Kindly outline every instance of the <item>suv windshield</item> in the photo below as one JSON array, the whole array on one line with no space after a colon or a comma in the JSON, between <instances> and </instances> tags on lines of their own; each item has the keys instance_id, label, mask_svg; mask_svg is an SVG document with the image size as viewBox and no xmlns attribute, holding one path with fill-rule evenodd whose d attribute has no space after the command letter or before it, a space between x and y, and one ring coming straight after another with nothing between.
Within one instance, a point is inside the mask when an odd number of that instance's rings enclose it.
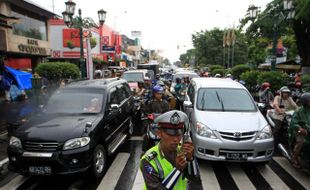
<instances>
[{"instance_id":1,"label":"suv windshield","mask_svg":"<svg viewBox=\"0 0 310 190\"><path fill-rule=\"evenodd\" d=\"M197 107L199 110L218 111L256 111L256 109L255 105L247 91L243 89L239 89L219 88L202 88L198 90L197 103Z\"/></svg>"},{"instance_id":2,"label":"suv windshield","mask_svg":"<svg viewBox=\"0 0 310 190\"><path fill-rule=\"evenodd\" d=\"M97 113L101 112L102 108L103 94L101 89L101 91L95 90L84 90L86 91L79 89L66 89L64 90L60 90L53 94L48 102L46 109L46 113L53 113L74 114L78 114Z\"/></svg>"},{"instance_id":3,"label":"suv windshield","mask_svg":"<svg viewBox=\"0 0 310 190\"><path fill-rule=\"evenodd\" d=\"M124 73L122 77L124 79L128 81L129 82L133 82L144 81L143 74L144 73Z\"/></svg>"}]
</instances>

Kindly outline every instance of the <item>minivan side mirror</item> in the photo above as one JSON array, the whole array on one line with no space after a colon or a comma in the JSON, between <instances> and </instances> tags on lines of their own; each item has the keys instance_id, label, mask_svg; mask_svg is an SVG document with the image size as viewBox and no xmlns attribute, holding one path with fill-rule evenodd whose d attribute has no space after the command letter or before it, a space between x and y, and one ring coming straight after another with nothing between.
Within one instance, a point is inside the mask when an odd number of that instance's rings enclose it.
<instances>
[{"instance_id":1,"label":"minivan side mirror","mask_svg":"<svg viewBox=\"0 0 310 190\"><path fill-rule=\"evenodd\" d=\"M192 102L188 101L184 101L183 106L186 108L193 108L193 106Z\"/></svg>"}]
</instances>

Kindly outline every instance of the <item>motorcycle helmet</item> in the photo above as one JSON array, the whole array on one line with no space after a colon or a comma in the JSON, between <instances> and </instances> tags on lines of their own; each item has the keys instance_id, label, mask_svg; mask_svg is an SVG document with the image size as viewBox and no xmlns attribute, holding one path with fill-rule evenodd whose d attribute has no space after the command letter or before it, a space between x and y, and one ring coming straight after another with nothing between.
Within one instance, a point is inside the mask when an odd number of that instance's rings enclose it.
<instances>
[{"instance_id":1,"label":"motorcycle helmet","mask_svg":"<svg viewBox=\"0 0 310 190\"><path fill-rule=\"evenodd\" d=\"M216 74L215 75L216 78L220 78L221 76L222 75L218 73Z\"/></svg>"},{"instance_id":2,"label":"motorcycle helmet","mask_svg":"<svg viewBox=\"0 0 310 190\"><path fill-rule=\"evenodd\" d=\"M262 83L262 88L265 89L269 87L270 89L271 86L269 82L266 82Z\"/></svg>"},{"instance_id":3,"label":"motorcycle helmet","mask_svg":"<svg viewBox=\"0 0 310 190\"><path fill-rule=\"evenodd\" d=\"M157 85L153 87L153 93L163 93L163 87L162 87L158 85Z\"/></svg>"},{"instance_id":4,"label":"motorcycle helmet","mask_svg":"<svg viewBox=\"0 0 310 190\"><path fill-rule=\"evenodd\" d=\"M280 88L280 92L283 93L290 93L291 92L289 88L286 86L284 86Z\"/></svg>"},{"instance_id":5,"label":"motorcycle helmet","mask_svg":"<svg viewBox=\"0 0 310 190\"><path fill-rule=\"evenodd\" d=\"M305 107L307 106L308 108L308 105L309 107L308 102L310 102L310 93L303 93L300 100L301 100L302 105Z\"/></svg>"},{"instance_id":6,"label":"motorcycle helmet","mask_svg":"<svg viewBox=\"0 0 310 190\"><path fill-rule=\"evenodd\" d=\"M300 83L299 81L295 83L295 87L297 88L301 88L302 85L301 82Z\"/></svg>"}]
</instances>

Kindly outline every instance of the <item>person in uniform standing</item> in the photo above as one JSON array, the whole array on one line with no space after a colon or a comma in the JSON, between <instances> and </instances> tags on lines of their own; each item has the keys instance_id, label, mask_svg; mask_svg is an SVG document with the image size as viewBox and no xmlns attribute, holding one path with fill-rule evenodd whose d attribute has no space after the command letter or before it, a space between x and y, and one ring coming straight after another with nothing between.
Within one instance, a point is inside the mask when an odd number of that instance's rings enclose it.
<instances>
[{"instance_id":1,"label":"person in uniform standing","mask_svg":"<svg viewBox=\"0 0 310 190\"><path fill-rule=\"evenodd\" d=\"M161 115L155 119L155 123L157 123L159 127L157 134L160 138L160 142L145 153L140 160L140 169L143 175L145 183L144 185L144 189L153 190L168 190L172 189L179 190L185 190L190 188L192 182L200 180L197 162L194 158L194 146L190 139L187 140L182 137L189 135L187 131L184 135L184 125L189 122L186 114L180 111L172 110ZM180 143L183 138L182 145Z\"/></svg>"}]
</instances>

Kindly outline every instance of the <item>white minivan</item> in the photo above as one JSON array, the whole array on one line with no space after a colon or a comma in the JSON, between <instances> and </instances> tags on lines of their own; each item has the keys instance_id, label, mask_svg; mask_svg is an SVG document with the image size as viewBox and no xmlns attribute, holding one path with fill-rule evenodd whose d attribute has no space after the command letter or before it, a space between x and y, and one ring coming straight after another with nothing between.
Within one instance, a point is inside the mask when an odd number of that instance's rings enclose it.
<instances>
[{"instance_id":1,"label":"white minivan","mask_svg":"<svg viewBox=\"0 0 310 190\"><path fill-rule=\"evenodd\" d=\"M245 87L239 83L229 79L211 78L193 78L188 88L186 100L184 103L185 111L189 117L190 122L192 139L195 146L195 156L202 159L217 161L255 162L267 163L272 157L274 150L274 143L271 129L267 122L259 110L251 95Z\"/></svg>"}]
</instances>

